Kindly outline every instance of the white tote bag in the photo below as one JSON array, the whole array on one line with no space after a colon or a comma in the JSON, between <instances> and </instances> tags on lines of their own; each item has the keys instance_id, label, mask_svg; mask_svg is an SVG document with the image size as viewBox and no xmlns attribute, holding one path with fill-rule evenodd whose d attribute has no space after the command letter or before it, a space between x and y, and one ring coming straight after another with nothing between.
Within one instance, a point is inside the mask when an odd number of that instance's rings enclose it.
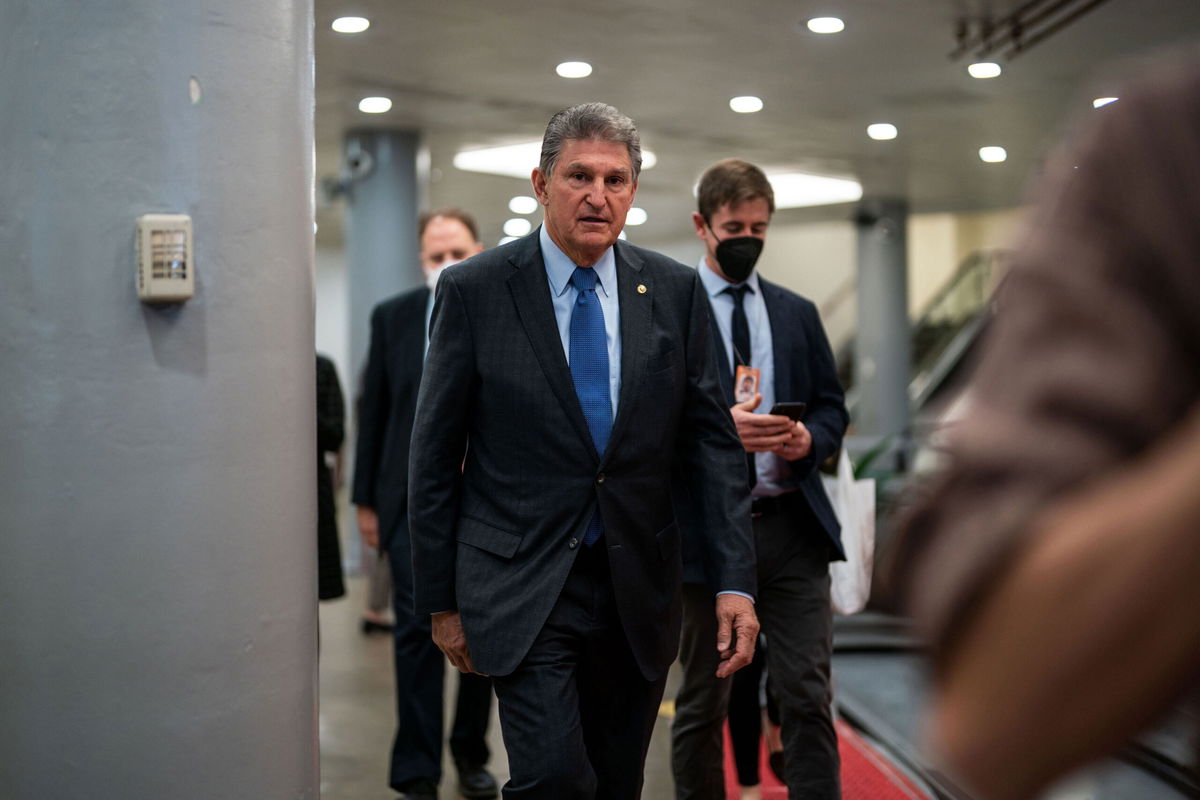
<instances>
[{"instance_id":1,"label":"white tote bag","mask_svg":"<svg viewBox=\"0 0 1200 800\"><path fill-rule=\"evenodd\" d=\"M832 608L837 614L847 615L856 613L865 607L870 593L875 545L875 479L855 479L849 457L843 449L838 460L837 480L827 480L826 486L834 509L841 526L841 538L846 555L846 561L830 562Z\"/></svg>"}]
</instances>

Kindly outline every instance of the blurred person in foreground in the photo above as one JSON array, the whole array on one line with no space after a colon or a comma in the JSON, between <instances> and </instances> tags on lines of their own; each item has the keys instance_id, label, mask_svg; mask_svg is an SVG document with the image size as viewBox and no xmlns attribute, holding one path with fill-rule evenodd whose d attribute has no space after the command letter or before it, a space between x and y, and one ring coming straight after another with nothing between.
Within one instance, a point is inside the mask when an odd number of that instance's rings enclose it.
<instances>
[{"instance_id":1,"label":"blurred person in foreground","mask_svg":"<svg viewBox=\"0 0 1200 800\"><path fill-rule=\"evenodd\" d=\"M446 208L421 214L418 224L421 266L427 285L384 301L372 312L370 348L360 403L353 502L357 505L358 525L367 546L386 554L391 574L397 726L390 762L389 785L409 800L435 799L442 766L444 656L432 642L429 615L414 613L412 561L408 523L408 492L409 446L428 337L427 328L438 278L448 267L482 251L474 219L461 209ZM485 768L490 755L486 740L491 702L491 683L480 675L460 674L449 745L459 778L459 791L469 800L496 797L498 784Z\"/></svg>"},{"instance_id":2,"label":"blurred person in foreground","mask_svg":"<svg viewBox=\"0 0 1200 800\"><path fill-rule=\"evenodd\" d=\"M672 509L672 466L686 463L703 528L698 535L723 590L710 607L718 622L710 645L721 658L718 674L730 674L751 661L759 628L751 600L755 579L744 456L718 382L705 296L695 270L618 239L636 192L641 162L640 139L632 121L611 106L590 102L555 113L547 126L532 188L544 210L544 224L532 233L450 269L440 280L413 436L410 511L418 613L432 614L434 639L461 671L492 675L512 777L503 789L506 800L634 800L641 795L645 757L670 665L678 649L680 624L681 538Z\"/></svg>"},{"instance_id":3,"label":"blurred person in foreground","mask_svg":"<svg viewBox=\"0 0 1200 800\"><path fill-rule=\"evenodd\" d=\"M1032 797L1070 770L1111 752L1182 697L1200 672L1200 493L1195 488L1200 469L1200 224L1200 61L1194 53L1158 66L1121 92L1119 102L1097 109L1049 169L1011 272L998 296L999 313L969 392L970 412L950 430L950 464L905 517L888 572L893 591L924 627L934 644L936 691L930 716L930 742L950 777L972 796L992 800Z\"/></svg>"}]
</instances>

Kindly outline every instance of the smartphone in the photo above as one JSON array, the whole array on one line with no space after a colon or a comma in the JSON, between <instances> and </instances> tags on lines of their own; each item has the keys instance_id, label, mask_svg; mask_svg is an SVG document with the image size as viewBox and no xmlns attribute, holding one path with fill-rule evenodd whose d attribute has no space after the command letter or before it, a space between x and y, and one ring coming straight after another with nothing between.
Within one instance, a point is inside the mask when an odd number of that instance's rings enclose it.
<instances>
[{"instance_id":1,"label":"smartphone","mask_svg":"<svg viewBox=\"0 0 1200 800\"><path fill-rule=\"evenodd\" d=\"M793 420L798 421L802 420L807 408L805 402L778 402L770 409L770 414L786 416Z\"/></svg>"}]
</instances>

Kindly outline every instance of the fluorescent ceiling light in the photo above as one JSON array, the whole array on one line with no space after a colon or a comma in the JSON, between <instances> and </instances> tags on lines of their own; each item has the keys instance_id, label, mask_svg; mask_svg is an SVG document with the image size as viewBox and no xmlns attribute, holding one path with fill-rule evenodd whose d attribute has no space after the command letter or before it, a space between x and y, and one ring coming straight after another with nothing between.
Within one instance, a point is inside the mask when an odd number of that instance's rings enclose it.
<instances>
[{"instance_id":1,"label":"fluorescent ceiling light","mask_svg":"<svg viewBox=\"0 0 1200 800\"><path fill-rule=\"evenodd\" d=\"M530 214L537 210L539 204L536 198L528 196L514 196L509 203L509 208L513 213L522 214Z\"/></svg>"},{"instance_id":2,"label":"fluorescent ceiling light","mask_svg":"<svg viewBox=\"0 0 1200 800\"><path fill-rule=\"evenodd\" d=\"M979 62L969 65L967 69L969 74L973 77L979 79L987 79L997 77L1002 73L1002 69L999 64L992 62Z\"/></svg>"},{"instance_id":3,"label":"fluorescent ceiling light","mask_svg":"<svg viewBox=\"0 0 1200 800\"><path fill-rule=\"evenodd\" d=\"M888 123L876 123L868 125L867 133L870 138L874 140L891 140L897 137L898 131L895 125Z\"/></svg>"},{"instance_id":4,"label":"fluorescent ceiling light","mask_svg":"<svg viewBox=\"0 0 1200 800\"><path fill-rule=\"evenodd\" d=\"M532 224L528 219L522 218L511 218L504 223L503 230L506 235L517 237L527 235L532 229Z\"/></svg>"},{"instance_id":5,"label":"fluorescent ceiling light","mask_svg":"<svg viewBox=\"0 0 1200 800\"><path fill-rule=\"evenodd\" d=\"M1117 101L1120 98L1110 96L1108 97L1100 97L1093 100L1093 107L1098 108Z\"/></svg>"},{"instance_id":6,"label":"fluorescent ceiling light","mask_svg":"<svg viewBox=\"0 0 1200 800\"><path fill-rule=\"evenodd\" d=\"M844 23L840 18L832 17L820 17L808 19L807 26L810 31L821 34L828 34L837 33L844 30Z\"/></svg>"},{"instance_id":7,"label":"fluorescent ceiling light","mask_svg":"<svg viewBox=\"0 0 1200 800\"><path fill-rule=\"evenodd\" d=\"M572 79L583 78L589 76L592 72L592 68L589 63L580 61L568 61L557 64L556 71L560 77Z\"/></svg>"},{"instance_id":8,"label":"fluorescent ceiling light","mask_svg":"<svg viewBox=\"0 0 1200 800\"><path fill-rule=\"evenodd\" d=\"M796 172L781 172L766 173L775 194L775 204L777 208L797 208L858 201L862 196L862 188L860 183L854 179L821 176Z\"/></svg>"},{"instance_id":9,"label":"fluorescent ceiling light","mask_svg":"<svg viewBox=\"0 0 1200 800\"><path fill-rule=\"evenodd\" d=\"M1005 148L997 146L984 146L979 149L979 156L981 160L987 163L1000 163L1005 161L1007 157Z\"/></svg>"},{"instance_id":10,"label":"fluorescent ceiling light","mask_svg":"<svg viewBox=\"0 0 1200 800\"><path fill-rule=\"evenodd\" d=\"M370 24L368 19L361 17L341 17L334 20L331 26L335 32L352 34L363 32L369 28Z\"/></svg>"},{"instance_id":11,"label":"fluorescent ceiling light","mask_svg":"<svg viewBox=\"0 0 1200 800\"><path fill-rule=\"evenodd\" d=\"M762 110L763 106L763 101L759 98L755 96L738 96L733 98L729 101L729 105L732 110L739 113L754 113Z\"/></svg>"},{"instance_id":12,"label":"fluorescent ceiling light","mask_svg":"<svg viewBox=\"0 0 1200 800\"><path fill-rule=\"evenodd\" d=\"M507 176L524 179L529 179L533 169L539 165L542 141L535 141L501 146L460 151L453 158L453 165L460 170ZM642 150L642 170L653 167L657 160L653 152Z\"/></svg>"},{"instance_id":13,"label":"fluorescent ceiling light","mask_svg":"<svg viewBox=\"0 0 1200 800\"><path fill-rule=\"evenodd\" d=\"M361 112L368 113L384 113L391 109L392 105L392 101L386 97L366 97L359 101L358 107Z\"/></svg>"},{"instance_id":14,"label":"fluorescent ceiling light","mask_svg":"<svg viewBox=\"0 0 1200 800\"><path fill-rule=\"evenodd\" d=\"M631 207L627 215L626 220L626 225L638 226L644 224L648 218L648 214L644 209L637 207Z\"/></svg>"}]
</instances>

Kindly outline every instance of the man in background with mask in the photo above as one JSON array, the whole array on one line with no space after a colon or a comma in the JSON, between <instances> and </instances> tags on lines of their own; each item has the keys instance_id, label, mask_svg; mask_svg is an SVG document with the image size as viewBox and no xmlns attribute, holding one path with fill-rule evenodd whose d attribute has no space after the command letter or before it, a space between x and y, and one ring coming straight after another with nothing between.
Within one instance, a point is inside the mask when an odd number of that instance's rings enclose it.
<instances>
[{"instance_id":1,"label":"man in background with mask","mask_svg":"<svg viewBox=\"0 0 1200 800\"><path fill-rule=\"evenodd\" d=\"M747 457L758 568L757 611L766 640L767 671L781 714L785 775L790 798L840 798L839 761L830 705L831 613L828 562L844 559L838 522L818 476L818 465L838 450L849 419L831 350L813 302L764 280L754 270L775 207L772 186L758 166L728 158L708 169L700 180L694 227L706 250L697 270L709 299L722 385ZM722 733L732 678L715 678L719 657L713 646L712 577L692 534L696 527L692 502L680 480L675 502L685 545L684 621L680 657L684 670L672 731L672 762L678 800L724 800ZM735 403L735 376L756 375L758 391L748 401ZM804 403L807 408L798 420L770 410L778 403Z\"/></svg>"},{"instance_id":2,"label":"man in background with mask","mask_svg":"<svg viewBox=\"0 0 1200 800\"><path fill-rule=\"evenodd\" d=\"M408 800L436 800L442 765L444 655L432 641L429 615L414 615L412 562L408 529L408 470L410 441L428 337L427 329L437 280L446 268L482 251L474 219L461 209L446 208L421 214L418 225L421 264L428 286L402 293L379 304L372 313L370 348L359 405L356 462L352 501L357 507L358 525L366 544L387 554L392 572L397 726L391 757L389 785ZM485 741L492 693L488 678L465 673L459 679L456 710L450 741L462 795L470 800L496 797L497 783L484 767L490 755Z\"/></svg>"}]
</instances>

